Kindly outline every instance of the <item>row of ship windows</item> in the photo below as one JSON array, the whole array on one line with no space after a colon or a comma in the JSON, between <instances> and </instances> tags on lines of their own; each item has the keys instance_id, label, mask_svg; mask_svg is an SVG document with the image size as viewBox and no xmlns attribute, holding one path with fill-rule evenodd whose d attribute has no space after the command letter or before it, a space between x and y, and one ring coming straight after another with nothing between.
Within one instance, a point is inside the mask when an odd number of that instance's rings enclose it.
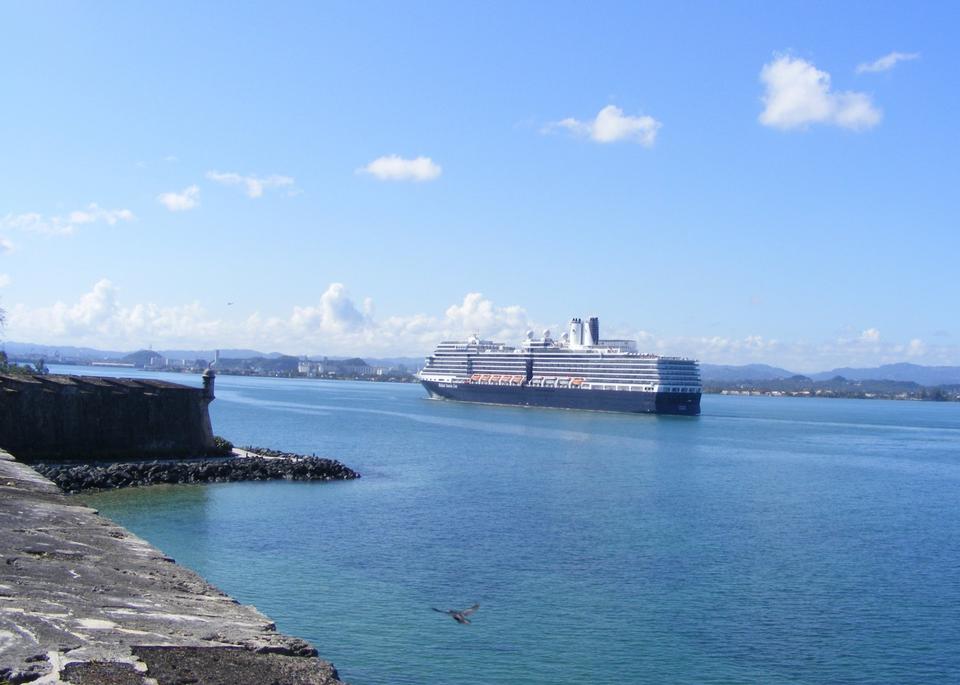
<instances>
[{"instance_id":1,"label":"row of ship windows","mask_svg":"<svg viewBox=\"0 0 960 685\"><path fill-rule=\"evenodd\" d=\"M431 356L435 358L465 358L469 357L476 358L501 359L569 359L641 361L686 364L693 364L694 360L678 358L664 357L653 355L616 355L561 353L550 353L546 352L529 354L505 353L496 352L479 354L471 351L440 353Z\"/></svg>"},{"instance_id":2,"label":"row of ship windows","mask_svg":"<svg viewBox=\"0 0 960 685\"><path fill-rule=\"evenodd\" d=\"M693 372L698 369L697 364L667 364L655 362L617 360L611 359L533 359L533 365L539 367L554 367L558 366L574 368L593 368L600 367L621 369L625 368L638 369L667 369L673 371L684 371ZM527 360L523 359L445 359L432 359L426 366L435 366L445 364L454 364L463 365L469 363L476 365L513 367L514 366L526 366Z\"/></svg>"},{"instance_id":3,"label":"row of ship windows","mask_svg":"<svg viewBox=\"0 0 960 685\"><path fill-rule=\"evenodd\" d=\"M538 375L545 372L552 375L569 376L589 376L597 378L668 378L686 381L700 381L700 375L695 373L672 373L654 369L587 369L577 366L566 366L547 369L541 369L534 366L533 372ZM474 364L470 370L474 373L525 373L526 369L521 366L488 366L484 364ZM445 364L428 367L427 371L434 371L467 372L467 366Z\"/></svg>"},{"instance_id":4,"label":"row of ship windows","mask_svg":"<svg viewBox=\"0 0 960 685\"><path fill-rule=\"evenodd\" d=\"M595 378L644 378L657 379L678 382L700 382L699 374L683 374L658 372L654 370L638 371L622 370L612 370L582 369L574 367L549 370L550 375L562 375L579 376ZM475 365L470 369L474 373L525 374L525 368L513 368L500 366L490 367ZM440 366L434 366L425 371L456 373L467 373L466 367ZM544 371L535 368L534 372L539 374Z\"/></svg>"},{"instance_id":5,"label":"row of ship windows","mask_svg":"<svg viewBox=\"0 0 960 685\"><path fill-rule=\"evenodd\" d=\"M523 358L511 357L444 356L427 359L427 366L439 363L451 363L498 364L509 365L524 364L531 362L536 365L568 365L583 364L591 366L600 365L606 366L655 367L677 369L694 369L699 367L695 362L670 362L653 359L578 357L567 356L554 358Z\"/></svg>"},{"instance_id":6,"label":"row of ship windows","mask_svg":"<svg viewBox=\"0 0 960 685\"><path fill-rule=\"evenodd\" d=\"M583 371L590 371L599 369L625 371L654 371L669 372L679 374L698 374L698 369L693 366L677 366L617 363L601 363L575 364L559 362L548 362L536 361L533 365L533 369L557 369ZM469 365L475 368L486 368L523 369L527 365L521 361L513 361L475 360ZM467 368L468 362L464 360L438 360L426 366L429 368Z\"/></svg>"},{"instance_id":7,"label":"row of ship windows","mask_svg":"<svg viewBox=\"0 0 960 685\"><path fill-rule=\"evenodd\" d=\"M623 381L640 381L694 385L700 384L700 379L696 377L681 377L669 375L633 374L598 374L594 373L578 374L567 373L569 374L556 374L560 376L579 376L589 380L598 382ZM474 369L474 373L514 374L523 375L522 370L519 374L515 371L502 369L492 370ZM431 369L430 372L437 373L448 373L452 375L467 375L462 371L447 369Z\"/></svg>"}]
</instances>

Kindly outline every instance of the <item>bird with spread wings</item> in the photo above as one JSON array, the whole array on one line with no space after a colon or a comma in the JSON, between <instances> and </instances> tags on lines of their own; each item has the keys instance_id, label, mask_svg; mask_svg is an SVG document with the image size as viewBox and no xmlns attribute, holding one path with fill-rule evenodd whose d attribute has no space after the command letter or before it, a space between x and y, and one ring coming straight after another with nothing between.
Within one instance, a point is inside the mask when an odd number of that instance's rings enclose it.
<instances>
[{"instance_id":1,"label":"bird with spread wings","mask_svg":"<svg viewBox=\"0 0 960 685\"><path fill-rule=\"evenodd\" d=\"M431 607L434 611L447 614L456 621L461 624L469 624L472 622L466 617L476 612L479 608L480 604L475 604L467 609L459 610L446 609L446 610Z\"/></svg>"}]
</instances>

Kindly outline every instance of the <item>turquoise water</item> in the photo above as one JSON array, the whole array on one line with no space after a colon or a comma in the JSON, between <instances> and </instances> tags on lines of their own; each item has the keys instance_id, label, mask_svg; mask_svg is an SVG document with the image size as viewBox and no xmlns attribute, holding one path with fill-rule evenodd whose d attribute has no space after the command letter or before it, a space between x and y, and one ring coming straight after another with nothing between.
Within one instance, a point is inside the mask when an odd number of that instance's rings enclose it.
<instances>
[{"instance_id":1,"label":"turquoise water","mask_svg":"<svg viewBox=\"0 0 960 685\"><path fill-rule=\"evenodd\" d=\"M309 639L355 685L379 683L858 683L957 682L960 672L960 404L705 396L701 418L635 416L464 405L427 400L420 386L221 376L211 411L215 432L235 441L339 458L365 475L360 481L322 484L258 483L160 487L90 496L91 503L243 602L255 604L287 632ZM459 625L429 608L464 607L480 602L472 626ZM172 375L169 379L198 384L199 377Z\"/></svg>"}]
</instances>

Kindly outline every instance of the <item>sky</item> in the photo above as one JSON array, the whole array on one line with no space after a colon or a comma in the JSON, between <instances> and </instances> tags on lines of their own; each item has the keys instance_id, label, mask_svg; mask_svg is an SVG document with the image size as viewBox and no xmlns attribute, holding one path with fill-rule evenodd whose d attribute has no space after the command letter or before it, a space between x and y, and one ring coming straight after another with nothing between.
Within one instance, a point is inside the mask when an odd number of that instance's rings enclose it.
<instances>
[{"instance_id":1,"label":"sky","mask_svg":"<svg viewBox=\"0 0 960 685\"><path fill-rule=\"evenodd\" d=\"M644 350L697 357L707 363L769 363L800 372L881 363L960 364L958 195L960 10L955 3L677 2L647 3L258 3L2 2L0 14L0 306L7 311L4 340L113 349L243 347L294 354L423 355L439 341L474 333L514 343L528 330L559 329L573 316L600 316L603 335L636 338Z\"/></svg>"}]
</instances>

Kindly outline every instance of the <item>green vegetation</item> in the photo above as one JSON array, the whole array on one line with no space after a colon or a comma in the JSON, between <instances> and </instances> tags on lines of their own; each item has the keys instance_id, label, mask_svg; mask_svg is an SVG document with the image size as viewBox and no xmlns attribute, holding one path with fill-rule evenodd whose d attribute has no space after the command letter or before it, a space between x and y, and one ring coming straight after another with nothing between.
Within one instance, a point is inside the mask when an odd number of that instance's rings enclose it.
<instances>
[{"instance_id":1,"label":"green vegetation","mask_svg":"<svg viewBox=\"0 0 960 685\"><path fill-rule=\"evenodd\" d=\"M960 401L960 385L925 386L911 381L871 380L852 380L839 376L823 381L815 381L805 376L798 375L788 378L766 380L704 381L704 393L754 395L854 398L863 399L888 399L942 401Z\"/></svg>"},{"instance_id":2,"label":"green vegetation","mask_svg":"<svg viewBox=\"0 0 960 685\"><path fill-rule=\"evenodd\" d=\"M232 453L234 446L232 442L220 436L214 436L214 442L215 446L213 451L211 454L214 456L228 456Z\"/></svg>"},{"instance_id":3,"label":"green vegetation","mask_svg":"<svg viewBox=\"0 0 960 685\"><path fill-rule=\"evenodd\" d=\"M24 373L23 369L17 365L10 363L5 351L0 350L0 373L5 374L13 374ZM6 311L0 307L0 332L2 332L5 322ZM2 681L0 681L0 685L2 685Z\"/></svg>"}]
</instances>

